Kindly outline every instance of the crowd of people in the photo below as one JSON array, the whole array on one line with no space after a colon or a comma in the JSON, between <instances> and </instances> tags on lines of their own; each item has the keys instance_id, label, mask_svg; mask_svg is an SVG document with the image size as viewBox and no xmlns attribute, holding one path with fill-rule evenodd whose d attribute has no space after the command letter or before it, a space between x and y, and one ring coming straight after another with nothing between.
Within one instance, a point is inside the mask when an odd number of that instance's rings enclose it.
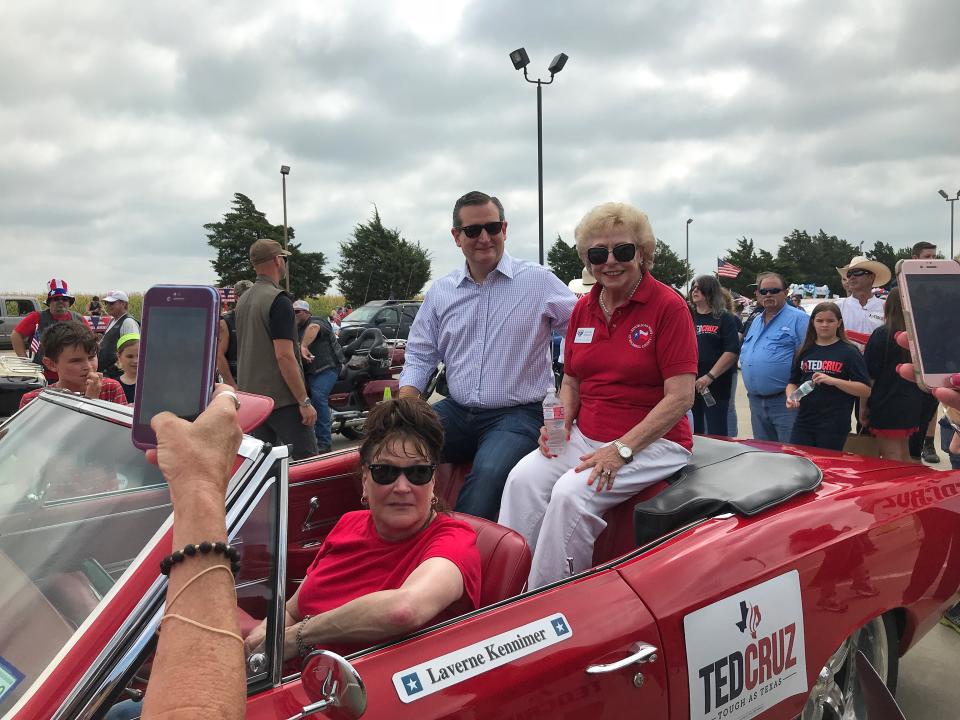
<instances>
[{"instance_id":1,"label":"crowd of people","mask_svg":"<svg viewBox=\"0 0 960 720\"><path fill-rule=\"evenodd\" d=\"M656 279L655 237L647 215L624 203L606 203L589 210L575 229L576 248L586 270L576 295L543 266L511 257L505 250L508 223L498 198L473 190L454 204L451 234L466 261L430 287L410 331L398 399L382 402L369 414L360 453L364 510L345 514L321 545L304 581L286 605L284 656L300 657L316 644L348 652L360 644L394 637L451 613L477 607L482 580L474 530L452 516L435 495L435 471L440 462L472 462L454 509L496 521L523 535L534 554L527 587L542 587L590 567L605 511L685 466L693 448L693 434L735 435L735 377L742 371L755 439L842 450L854 419L877 439L880 456L910 462L909 437L929 432L928 407L944 402L943 438L955 468L960 464L960 391L941 387L929 396L913 385L898 289L880 303L869 290L890 280L890 269L858 255L840 269L849 297L817 303L810 314L788 301L788 284L780 274L765 271L756 278L757 311L744 323L715 275L696 277L687 298ZM281 290L288 253L276 240L259 239L249 249L256 280L236 286L237 306L220 320L218 368L225 383L216 390L239 404L235 389L273 397L274 410L254 434L267 442L288 444L296 460L330 448L329 417L324 402L343 364L332 323ZM127 403L135 383L138 333L124 293L112 290L102 300L112 320L100 343L84 320L68 309L73 301L63 280L52 280L45 310L23 319L15 333L14 348L24 355L29 339L53 386L92 397ZM215 635L230 657L256 651L265 643L266 624L240 637L232 613L216 610L229 583L226 572L209 572L230 559L225 555L194 561L191 553L166 567L172 585L157 664L190 643ZM180 503L207 488L219 505L239 435L211 428L212 417L236 423L231 405L218 401L192 425L164 413L154 419L160 446L148 458L159 463ZM555 382L548 349L556 332L565 337L560 392L565 439L559 450L544 425L542 399ZM221 515L211 521L177 512L174 542L226 541ZM432 406L420 398L439 362L447 368L449 396ZM146 708L156 710L169 700L151 682ZM191 454L202 441L223 450L199 461ZM204 617L187 622L165 622L188 617L192 607ZM195 483L204 472L216 482Z\"/></svg>"}]
</instances>

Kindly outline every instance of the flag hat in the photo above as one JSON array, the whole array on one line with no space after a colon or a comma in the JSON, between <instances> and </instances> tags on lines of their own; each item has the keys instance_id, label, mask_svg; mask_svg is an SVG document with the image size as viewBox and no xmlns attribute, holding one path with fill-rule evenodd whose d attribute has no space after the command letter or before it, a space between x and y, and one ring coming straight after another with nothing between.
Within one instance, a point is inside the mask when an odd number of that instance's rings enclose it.
<instances>
[{"instance_id":1,"label":"flag hat","mask_svg":"<svg viewBox=\"0 0 960 720\"><path fill-rule=\"evenodd\" d=\"M49 281L48 286L47 303L49 304L50 300L57 298L67 299L72 304L75 299L69 292L68 284L65 280L53 278Z\"/></svg>"}]
</instances>

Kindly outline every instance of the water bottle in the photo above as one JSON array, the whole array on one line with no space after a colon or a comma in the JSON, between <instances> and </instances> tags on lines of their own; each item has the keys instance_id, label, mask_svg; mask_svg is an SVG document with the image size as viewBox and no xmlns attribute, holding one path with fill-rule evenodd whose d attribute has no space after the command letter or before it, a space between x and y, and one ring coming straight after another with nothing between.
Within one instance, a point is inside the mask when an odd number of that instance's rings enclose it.
<instances>
[{"instance_id":1,"label":"water bottle","mask_svg":"<svg viewBox=\"0 0 960 720\"><path fill-rule=\"evenodd\" d=\"M716 401L714 397L708 387L704 387L700 392L704 405L708 407L712 407L716 405Z\"/></svg>"},{"instance_id":2,"label":"water bottle","mask_svg":"<svg viewBox=\"0 0 960 720\"><path fill-rule=\"evenodd\" d=\"M543 403L543 411L544 423L547 433L547 447L551 454L558 455L564 450L566 442L565 411L562 401L558 398L554 387L549 387Z\"/></svg>"},{"instance_id":3,"label":"water bottle","mask_svg":"<svg viewBox=\"0 0 960 720\"><path fill-rule=\"evenodd\" d=\"M800 385L790 396L790 400L793 402L799 402L804 397L812 392L816 386L810 379Z\"/></svg>"}]
</instances>

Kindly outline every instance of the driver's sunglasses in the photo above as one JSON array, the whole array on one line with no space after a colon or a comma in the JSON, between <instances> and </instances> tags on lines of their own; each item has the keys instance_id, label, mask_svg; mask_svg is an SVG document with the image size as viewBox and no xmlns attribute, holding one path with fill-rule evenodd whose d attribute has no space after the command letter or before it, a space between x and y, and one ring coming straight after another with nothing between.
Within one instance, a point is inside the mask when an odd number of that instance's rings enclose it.
<instances>
[{"instance_id":1,"label":"driver's sunglasses","mask_svg":"<svg viewBox=\"0 0 960 720\"><path fill-rule=\"evenodd\" d=\"M636 252L636 246L632 243L623 243L615 246L612 251L614 259L619 262L626 262L634 259ZM594 265L599 265L603 264L607 261L610 251L605 247L592 247L587 250L587 258L589 262Z\"/></svg>"},{"instance_id":2,"label":"driver's sunglasses","mask_svg":"<svg viewBox=\"0 0 960 720\"><path fill-rule=\"evenodd\" d=\"M401 473L405 475L410 483L417 486L423 486L430 482L437 467L435 464L415 465L403 467L387 464L370 464L369 468L372 479L378 485L389 485L395 482Z\"/></svg>"},{"instance_id":3,"label":"driver's sunglasses","mask_svg":"<svg viewBox=\"0 0 960 720\"><path fill-rule=\"evenodd\" d=\"M872 274L870 271L862 269L854 269L856 270L851 270L846 273L846 278L856 277L860 277L865 275Z\"/></svg>"},{"instance_id":4,"label":"driver's sunglasses","mask_svg":"<svg viewBox=\"0 0 960 720\"><path fill-rule=\"evenodd\" d=\"M763 289L758 289L757 292L762 295L775 295L783 292L783 288L765 288Z\"/></svg>"},{"instance_id":5,"label":"driver's sunglasses","mask_svg":"<svg viewBox=\"0 0 960 720\"><path fill-rule=\"evenodd\" d=\"M481 232L485 229L489 236L496 236L502 232L504 223L503 221L497 221L480 224L476 224L458 227L458 230L462 232L469 238L474 239L480 236Z\"/></svg>"}]
</instances>

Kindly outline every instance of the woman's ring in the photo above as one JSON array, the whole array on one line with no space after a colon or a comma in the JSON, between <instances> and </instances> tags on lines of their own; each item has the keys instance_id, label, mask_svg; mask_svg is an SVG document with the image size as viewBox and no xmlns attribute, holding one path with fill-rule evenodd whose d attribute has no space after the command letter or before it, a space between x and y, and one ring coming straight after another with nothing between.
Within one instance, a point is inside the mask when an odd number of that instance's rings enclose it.
<instances>
[{"instance_id":1,"label":"woman's ring","mask_svg":"<svg viewBox=\"0 0 960 720\"><path fill-rule=\"evenodd\" d=\"M224 390L219 393L218 396L226 396L232 399L236 408L238 411L241 405L240 400L236 393L231 390Z\"/></svg>"}]
</instances>

